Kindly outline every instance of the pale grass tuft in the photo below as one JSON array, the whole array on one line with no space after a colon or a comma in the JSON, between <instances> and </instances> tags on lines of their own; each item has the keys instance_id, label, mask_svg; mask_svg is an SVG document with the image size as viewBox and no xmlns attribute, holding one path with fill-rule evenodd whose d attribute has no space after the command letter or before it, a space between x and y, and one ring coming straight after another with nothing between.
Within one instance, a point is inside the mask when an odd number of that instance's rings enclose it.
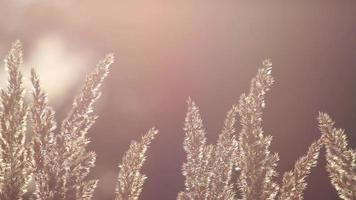
<instances>
[{"instance_id":1,"label":"pale grass tuft","mask_svg":"<svg viewBox=\"0 0 356 200\"><path fill-rule=\"evenodd\" d=\"M221 134L220 134L216 145L206 145L206 136L199 110L194 101L189 98L187 102L188 104L188 109L185 121L185 133L184 148L187 154L187 160L183 166L183 174L185 177L185 190L178 194L178 199L184 200L187 199L193 200L194 199L203 200L223 199L230 200L234 199L235 194L231 180L234 166L234 158L237 152L237 142L234 134L237 110L237 106L233 106L228 112Z\"/></svg>"},{"instance_id":2,"label":"pale grass tuft","mask_svg":"<svg viewBox=\"0 0 356 200\"><path fill-rule=\"evenodd\" d=\"M209 193L208 189L211 176L209 172L209 160L211 156L212 147L206 147L206 135L205 131L203 127L203 123L200 115L199 110L194 101L189 98L187 102L188 104L188 109L185 120L185 127L184 125L185 137L183 147L187 154L187 161L183 165L183 174L185 177L185 191L178 193L178 199L186 200L187 199L198 199L200 200L207 199Z\"/></svg>"},{"instance_id":3,"label":"pale grass tuft","mask_svg":"<svg viewBox=\"0 0 356 200\"><path fill-rule=\"evenodd\" d=\"M46 93L41 89L39 79L34 70L31 73L31 80L34 88L33 95L34 102L31 108L32 120L34 136L32 142L34 153L34 161L35 165L34 176L36 187L35 194L35 199L46 200L54 200L58 199L65 200L74 200L79 199L84 200L88 200L92 198L94 190L97 184L97 180L86 180L86 176L90 173L90 168L94 167L96 155L92 152L86 150L87 146L90 141L86 134L95 121L97 116L93 114L93 103L97 100L100 95L99 88L102 82L108 73L109 66L113 61L113 56L109 55L99 62L94 72L88 75L84 85L79 96L75 98L72 109L67 117L63 122L61 128L58 133L54 133L56 126L54 119L54 112L48 105Z\"/></svg>"},{"instance_id":4,"label":"pale grass tuft","mask_svg":"<svg viewBox=\"0 0 356 200\"><path fill-rule=\"evenodd\" d=\"M116 188L116 196L115 200L137 200L141 193L145 179L147 178L143 173L142 175L141 169L146 159L146 152L151 142L155 136L159 132L155 128L151 128L142 138L140 142L134 141L131 144L128 150L123 157L120 165L119 166L119 171Z\"/></svg>"},{"instance_id":5,"label":"pale grass tuft","mask_svg":"<svg viewBox=\"0 0 356 200\"><path fill-rule=\"evenodd\" d=\"M25 143L26 124L27 108L24 104L24 89L21 72L19 70L23 62L23 56L22 47L21 42L17 41L12 44L11 49L5 60L5 66L9 74L9 84L6 90L1 90L1 104L0 123L1 129L0 133L1 159L0 171L1 177L0 200L15 200L22 199L22 195L26 193L27 189L26 188L30 178L30 174L32 170L32 165L31 150Z\"/></svg>"},{"instance_id":6,"label":"pale grass tuft","mask_svg":"<svg viewBox=\"0 0 356 200\"><path fill-rule=\"evenodd\" d=\"M338 129L334 127L335 122L331 119L329 115L325 113L319 113L318 121L319 123L319 128L322 134L323 141L326 148L327 170L330 176L331 182L337 191L339 195L339 197L345 200L352 200L356 199L356 151L348 147L346 136L343 129Z\"/></svg>"},{"instance_id":7,"label":"pale grass tuft","mask_svg":"<svg viewBox=\"0 0 356 200\"><path fill-rule=\"evenodd\" d=\"M285 173L284 174L278 198L280 200L303 200L304 191L307 185L305 181L306 177L311 173L311 169L316 166L321 146L321 141L319 140L310 145L309 149L307 154L297 160L293 170Z\"/></svg>"},{"instance_id":8,"label":"pale grass tuft","mask_svg":"<svg viewBox=\"0 0 356 200\"><path fill-rule=\"evenodd\" d=\"M55 113L51 107L49 107L46 93L42 89L40 85L40 81L38 75L33 68L31 71L31 81L34 89L32 94L33 98L33 103L31 107L32 130L33 132L32 144L34 153L34 164L35 168L34 173L34 178L36 186L35 192L34 194L36 199L49 200L54 198L55 190L56 189L53 184L49 183L55 182L56 177L55 174L56 171L55 166L55 157L57 156L53 150L54 146L54 132L56 128L56 123L54 119L54 115Z\"/></svg>"},{"instance_id":9,"label":"pale grass tuft","mask_svg":"<svg viewBox=\"0 0 356 200\"><path fill-rule=\"evenodd\" d=\"M238 107L240 121L242 128L238 139L239 151L237 158L237 165L241 170L238 185L243 200L254 200L275 199L278 192L278 186L274 180L274 178L277 174L275 169L279 159L277 154L271 153L269 149L272 137L263 135L262 120L263 109L265 106L265 93L270 90L271 85L273 84L274 80L271 74L271 63L268 59L263 62L263 68L259 69L255 78L252 79L249 94L247 95L241 95Z\"/></svg>"},{"instance_id":10,"label":"pale grass tuft","mask_svg":"<svg viewBox=\"0 0 356 200\"><path fill-rule=\"evenodd\" d=\"M310 173L311 168L315 166L318 158L320 147L320 141L313 143L309 148L308 153L296 162L294 171L286 172L280 189L275 179L277 175L276 169L278 158L277 154L271 153L269 149L272 137L263 135L262 122L263 109L265 106L265 97L266 93L270 88L274 81L271 71L272 62L268 59L263 62L263 67L259 69L256 77L252 79L249 93L248 95L242 94L238 104L233 106L227 113L223 129L219 137L216 145L206 144L206 136L199 110L194 101L188 98L188 109L185 120L185 137L183 146L187 154L187 159L183 166L183 174L185 178L185 190L178 194L178 200L214 200L218 199L231 200L272 200L276 199L285 200L301 200L306 184L305 179ZM241 130L237 139L235 131L237 113L239 115ZM232 179L236 174L238 177L237 186L233 185ZM234 168L239 172L233 171Z\"/></svg>"},{"instance_id":11,"label":"pale grass tuft","mask_svg":"<svg viewBox=\"0 0 356 200\"><path fill-rule=\"evenodd\" d=\"M93 125L97 117L93 112L93 103L99 98L100 94L98 90L109 71L109 67L113 62L113 55L108 55L98 63L96 69L92 73L88 75L79 96L75 98L72 109L62 124L59 132L55 137L55 144L53 150L56 154L56 162L54 167L57 171L54 173L59 177L53 182L56 187L54 199L63 199L67 200L84 199L91 199L92 196L97 183L97 180L84 180L93 166L94 168L96 156L94 152L89 152L86 150L87 146L90 141L86 135L91 126Z\"/></svg>"}]
</instances>

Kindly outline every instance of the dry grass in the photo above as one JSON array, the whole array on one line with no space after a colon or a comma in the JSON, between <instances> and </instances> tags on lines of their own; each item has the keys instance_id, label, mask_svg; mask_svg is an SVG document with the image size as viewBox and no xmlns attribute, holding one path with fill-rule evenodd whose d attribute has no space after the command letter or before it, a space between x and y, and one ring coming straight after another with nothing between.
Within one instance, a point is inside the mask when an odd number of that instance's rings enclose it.
<instances>
[{"instance_id":1,"label":"dry grass","mask_svg":"<svg viewBox=\"0 0 356 200\"><path fill-rule=\"evenodd\" d=\"M223 130L220 135L216 145L212 145L206 144L205 132L199 110L195 103L190 98L188 101L188 110L185 122L185 136L184 147L187 153L187 160L183 167L183 174L186 179L185 186L185 190L178 195L178 199L203 200L221 199L264 200L269 199L292 200L303 199L303 192L307 184L305 180L312 167L316 166L317 160L321 146L321 141L315 142L311 145L307 154L299 159L295 164L295 168L284 174L282 182L279 185L275 179L277 175L276 169L278 158L278 154L270 152L269 148L273 137L264 134L262 124L263 110L265 106L265 96L274 82L271 71L272 63L268 60L263 61L263 67L259 69L256 76L252 79L249 93L241 95L240 100L227 114ZM233 169L238 169L237 191L233 191ZM235 131L236 114L238 114L241 128L238 135Z\"/></svg>"},{"instance_id":2,"label":"dry grass","mask_svg":"<svg viewBox=\"0 0 356 200\"><path fill-rule=\"evenodd\" d=\"M264 133L262 124L265 96L274 82L272 75L272 63L266 59L251 82L249 93L241 95L239 102L228 111L223 127L216 144L207 144L206 133L198 107L194 101L189 98L184 130L185 136L183 146L188 158L183 165L183 175L185 179L185 188L177 195L179 200L290 200L301 200L307 184L306 179L312 168L316 166L321 146L326 146L327 169L332 183L342 199L349 200L356 200L356 151L348 148L346 137L343 130L334 128L334 123L327 114L320 113L318 119L322 137L317 141L311 144L307 153L296 161L293 169L283 174L281 183L277 179L276 165L279 159L277 154L270 151L272 137ZM87 146L90 141L86 134L97 118L93 111L94 102L100 97L100 87L109 71L109 67L113 62L113 56L109 55L99 62L93 72L87 76L79 95L74 100L72 108L66 118L58 128L55 119L55 112L48 104L46 92L41 88L40 79L33 69L31 73L33 103L28 106L24 104L24 90L20 68L23 63L21 42L16 41L4 61L9 74L8 88L1 91L0 136L0 200L20 200L27 191L28 184L32 176L36 187L30 198L41 200L91 200L98 180L87 180L87 176L95 164L96 153L87 150ZM146 157L147 149L158 131L152 127L139 142L133 141L122 159L119 169L116 190L116 200L138 200L146 177L141 171ZM26 144L26 125L29 121L32 127L32 139ZM240 124L239 130L236 124L239 120Z\"/></svg>"}]
</instances>

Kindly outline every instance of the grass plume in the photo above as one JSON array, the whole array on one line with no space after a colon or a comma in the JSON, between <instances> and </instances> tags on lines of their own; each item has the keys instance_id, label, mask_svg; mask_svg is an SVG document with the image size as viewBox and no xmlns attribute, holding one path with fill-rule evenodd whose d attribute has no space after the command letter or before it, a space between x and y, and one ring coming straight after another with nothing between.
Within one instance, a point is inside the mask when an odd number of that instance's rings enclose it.
<instances>
[{"instance_id":1,"label":"grass plume","mask_svg":"<svg viewBox=\"0 0 356 200\"><path fill-rule=\"evenodd\" d=\"M252 79L249 93L241 95L239 103L232 106L232 107L227 113L222 132L220 134L216 144L207 144L206 139L206 135L199 110L194 101L188 98L188 109L185 120L185 137L183 146L187 154L187 159L183 166L183 174L185 178L185 190L178 194L178 200L213 200L217 199L232 200L272 200L276 199L285 200L299 200L303 199L303 193L306 186L305 178L310 174L311 168L315 166L318 158L320 147L320 141L313 143L310 147L306 155L297 160L294 170L285 173L282 183L279 185L276 180L277 174L276 169L278 158L277 153L271 153L269 149L272 137L263 135L262 119L263 111L265 104L265 96L274 82L271 72L271 61L266 59L263 63L263 67L259 69L256 76ZM238 135L236 129L237 116L242 127ZM234 174L238 175L238 180L235 187L232 178ZM237 173L232 170L235 168L240 171ZM237 192L234 188L238 188Z\"/></svg>"},{"instance_id":2,"label":"grass plume","mask_svg":"<svg viewBox=\"0 0 356 200\"><path fill-rule=\"evenodd\" d=\"M131 144L128 150L123 157L120 165L119 166L119 171L116 188L116 196L115 200L135 200L139 199L140 194L142 190L144 182L147 177L143 173L142 175L141 169L146 159L146 152L151 142L155 136L159 132L154 128L152 128L142 137L140 142L134 141Z\"/></svg>"},{"instance_id":3,"label":"grass plume","mask_svg":"<svg viewBox=\"0 0 356 200\"><path fill-rule=\"evenodd\" d=\"M295 165L293 170L288 172L284 173L278 197L279 200L304 200L304 191L306 188L307 184L305 180L310 173L312 168L316 166L321 146L321 141L319 140L310 145L307 153L296 161Z\"/></svg>"},{"instance_id":4,"label":"grass plume","mask_svg":"<svg viewBox=\"0 0 356 200\"><path fill-rule=\"evenodd\" d=\"M269 149L272 138L271 136L266 136L263 134L262 121L263 108L265 107L265 95L267 91L269 91L274 81L271 72L271 67L272 63L268 60L263 61L263 67L259 69L256 76L251 80L250 90L248 95L242 94L240 98L238 109L239 113L240 121L242 127L239 136L239 154L237 158L237 164L241 171L239 179L239 189L243 200L253 200L274 199L278 191L278 186L274 180L276 173L275 168L279 159L277 154L271 153Z\"/></svg>"},{"instance_id":5,"label":"grass plume","mask_svg":"<svg viewBox=\"0 0 356 200\"><path fill-rule=\"evenodd\" d=\"M53 199L73 200L80 199L84 200L91 199L98 180L84 180L92 167L94 167L96 157L95 153L87 150L87 146L90 141L86 134L95 121L97 117L93 112L93 105L100 95L99 88L108 73L109 67L113 62L113 55L108 55L98 63L96 69L90 74L87 77L79 95L74 99L73 106L67 117L63 122L58 132L54 137L54 145L47 151L50 151L49 155L53 155L55 160L47 166L53 170L49 176L58 177L53 180L53 188L52 186Z\"/></svg>"},{"instance_id":6,"label":"grass plume","mask_svg":"<svg viewBox=\"0 0 356 200\"><path fill-rule=\"evenodd\" d=\"M348 143L343 129L339 129L334 127L335 122L331 118L328 114L324 113L319 113L318 121L319 123L319 128L322 134L323 141L326 148L327 170L329 174L331 182L337 191L339 195L339 197L345 200L352 200L356 199L356 151L348 147Z\"/></svg>"},{"instance_id":7,"label":"grass plume","mask_svg":"<svg viewBox=\"0 0 356 200\"><path fill-rule=\"evenodd\" d=\"M32 164L31 149L25 144L26 134L26 126L27 108L24 102L24 89L22 75L19 69L23 62L23 54L21 42L17 41L12 44L11 49L5 60L5 66L9 74L9 84L6 90L1 90L1 106L0 123L1 129L0 133L1 159L0 173L2 177L0 199L3 200L15 200L22 199L22 195L27 191L27 185L30 179L30 174L32 170Z\"/></svg>"}]
</instances>

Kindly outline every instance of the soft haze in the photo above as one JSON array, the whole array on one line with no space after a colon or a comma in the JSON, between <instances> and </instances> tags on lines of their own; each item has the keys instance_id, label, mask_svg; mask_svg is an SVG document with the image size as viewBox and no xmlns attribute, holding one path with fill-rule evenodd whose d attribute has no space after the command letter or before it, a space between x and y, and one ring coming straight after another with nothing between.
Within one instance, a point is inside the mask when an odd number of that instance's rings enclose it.
<instances>
[{"instance_id":1,"label":"soft haze","mask_svg":"<svg viewBox=\"0 0 356 200\"><path fill-rule=\"evenodd\" d=\"M19 39L24 42L26 64L24 71L27 77L29 67L36 68L49 95L50 101L57 111L58 121L64 117L85 76L105 53L112 52L116 55L116 61L107 80L96 110L100 117L89 133L92 140L90 148L98 153L97 165L90 175L100 180L94 199L106 200L113 198L116 177L118 170L117 165L132 139L137 139L154 125L161 131L152 143L144 169L148 177L141 198L145 200L175 199L177 194L183 187L182 164L186 157L182 146L184 134L182 130L188 96L192 97L200 107L210 141L215 141L224 119L225 113L241 94L248 91L249 83L264 58L269 57L273 62L273 71L276 82L268 96L264 121L266 133L273 135L272 150L280 154L279 171L291 170L295 160L306 152L309 145L320 136L317 126L316 118L319 110L327 112L336 120L336 126L346 128L351 147L356 147L356 0L295 1L183 0L179 1L147 0L70 1L20 0L1 0L0 5L0 54L3 59L13 40ZM324 166L324 156L321 156L319 165L308 178L309 183L304 199L319 199L328 200L337 199L336 193L329 181ZM4 69L0 73L2 88L5 82Z\"/></svg>"}]
</instances>

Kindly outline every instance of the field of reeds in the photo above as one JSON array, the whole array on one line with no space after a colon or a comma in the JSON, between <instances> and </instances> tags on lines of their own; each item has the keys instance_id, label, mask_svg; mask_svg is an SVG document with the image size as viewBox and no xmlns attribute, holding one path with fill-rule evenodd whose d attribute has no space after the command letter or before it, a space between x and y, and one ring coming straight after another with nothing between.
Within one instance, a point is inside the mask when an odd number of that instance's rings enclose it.
<instances>
[{"instance_id":1,"label":"field of reeds","mask_svg":"<svg viewBox=\"0 0 356 200\"><path fill-rule=\"evenodd\" d=\"M176 195L179 200L301 200L312 168L317 165L319 156L325 156L327 163L322 169L327 170L330 181L341 199L356 200L356 151L348 147L347 137L343 129L335 128L335 121L327 114L320 111L317 118L320 135L319 139L310 144L304 155L295 161L295 167L286 172L277 172L276 166L279 160L278 153L270 151L270 146L273 141L271 136L262 127L263 111L267 104L265 98L274 83L271 60L266 59L251 81L249 90L240 96L239 100L226 114L222 129L215 144L208 144L205 130L198 106L190 97L187 101L187 111L184 123L185 138L182 145L186 153L186 159L182 166L182 174L185 179L184 188ZM92 73L87 76L80 92L74 99L71 110L61 124L55 121L55 112L48 103L47 94L42 88L40 78L33 68L31 72L32 89L25 90L21 68L23 64L23 50L20 41L15 41L5 59L5 65L8 75L8 86L1 90L0 135L0 200L36 199L41 200L91 200L98 182L94 179L88 179L88 175L95 164L96 154L87 148L90 140L87 134L97 118L94 109L95 103L100 97L100 88L114 61L114 56L110 54L98 62ZM138 200L147 176L141 171L145 161L150 156L149 147L153 139L159 136L157 128L151 128L138 140L131 143L118 166L115 196L115 200ZM29 104L24 98L25 91L31 93L32 99ZM325 154L319 155L321 148L326 148ZM31 184L34 189L28 189Z\"/></svg>"}]
</instances>

